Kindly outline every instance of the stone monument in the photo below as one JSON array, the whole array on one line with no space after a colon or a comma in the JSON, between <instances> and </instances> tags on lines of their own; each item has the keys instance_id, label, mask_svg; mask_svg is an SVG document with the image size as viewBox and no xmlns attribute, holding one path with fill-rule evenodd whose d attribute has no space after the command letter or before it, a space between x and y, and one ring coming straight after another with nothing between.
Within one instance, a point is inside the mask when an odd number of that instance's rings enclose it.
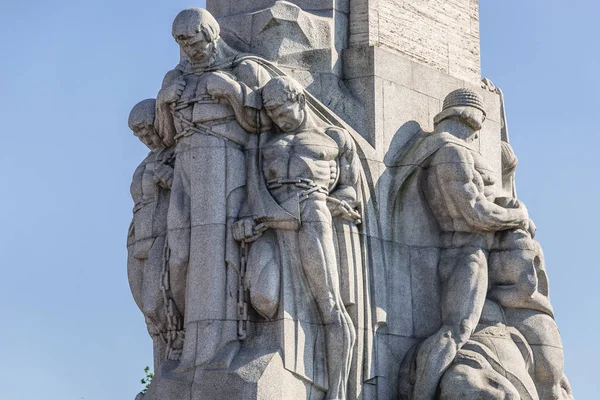
<instances>
[{"instance_id":1,"label":"stone monument","mask_svg":"<svg viewBox=\"0 0 600 400\"><path fill-rule=\"evenodd\" d=\"M212 399L369 400L418 399L573 399L571 389L563 371L564 355L549 296L545 261L526 207L517 197L514 176L518 161L509 143L502 91L480 76L478 1L356 0L207 0L207 9L185 9L175 17L171 32L182 53L174 68L167 72L155 99L143 100L132 109L128 126L151 151L135 172L131 190L135 206L128 238L128 274L133 296L145 319L154 344L155 376L146 394L137 396L146 400Z\"/></svg>"}]
</instances>

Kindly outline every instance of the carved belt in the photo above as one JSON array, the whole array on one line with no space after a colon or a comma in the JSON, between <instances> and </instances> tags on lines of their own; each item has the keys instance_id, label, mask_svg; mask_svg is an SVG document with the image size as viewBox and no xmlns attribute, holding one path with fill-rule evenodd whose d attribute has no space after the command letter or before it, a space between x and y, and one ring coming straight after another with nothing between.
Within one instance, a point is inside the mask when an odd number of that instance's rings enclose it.
<instances>
[{"instance_id":1,"label":"carved belt","mask_svg":"<svg viewBox=\"0 0 600 400\"><path fill-rule=\"evenodd\" d=\"M329 191L327 187L320 185L316 184L313 180L306 178L280 178L267 181L267 188L270 190L279 188L285 185L293 185L299 188L304 189L299 195L301 202L307 199L311 194L318 193L328 195Z\"/></svg>"}]
</instances>

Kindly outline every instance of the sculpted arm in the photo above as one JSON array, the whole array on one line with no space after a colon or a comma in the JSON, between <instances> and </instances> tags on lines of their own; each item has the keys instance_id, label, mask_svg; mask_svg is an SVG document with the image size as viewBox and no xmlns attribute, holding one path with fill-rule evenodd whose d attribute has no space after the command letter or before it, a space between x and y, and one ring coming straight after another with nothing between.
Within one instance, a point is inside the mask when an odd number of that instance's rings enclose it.
<instances>
[{"instance_id":1,"label":"sculpted arm","mask_svg":"<svg viewBox=\"0 0 600 400\"><path fill-rule=\"evenodd\" d=\"M174 173L174 168L169 165L165 164L161 164L155 171L155 181L164 189L170 190L171 189Z\"/></svg>"},{"instance_id":2,"label":"sculpted arm","mask_svg":"<svg viewBox=\"0 0 600 400\"><path fill-rule=\"evenodd\" d=\"M156 109L155 128L165 145L168 147L173 145L176 134L173 117L170 105L178 101L185 86L182 71L175 69L168 72L163 79L162 86L157 96Z\"/></svg>"},{"instance_id":3,"label":"sculpted arm","mask_svg":"<svg viewBox=\"0 0 600 400\"><path fill-rule=\"evenodd\" d=\"M353 210L359 205L358 194L357 192L360 173L360 162L357 155L354 142L348 133L342 129L334 128L330 128L327 132L330 137L335 140L338 145L340 152L338 157L337 174L337 183L329 195L330 208L332 212L332 216L342 215L350 212L352 219L358 220L361 217Z\"/></svg>"},{"instance_id":4,"label":"sculpted arm","mask_svg":"<svg viewBox=\"0 0 600 400\"><path fill-rule=\"evenodd\" d=\"M207 84L207 90L214 97L226 99L232 107L235 113L236 119L241 126L248 132L259 132L268 130L270 126L268 119L262 110L262 99L259 86L269 80L269 74L256 63L244 61L234 70L238 79L237 81L226 75L221 73L213 73Z\"/></svg>"},{"instance_id":5,"label":"sculpted arm","mask_svg":"<svg viewBox=\"0 0 600 400\"><path fill-rule=\"evenodd\" d=\"M338 159L338 181L330 196L337 199L345 201L354 208L357 204L357 190L360 168L360 163L356 153L354 142L346 131L339 129L329 129L328 133L338 144L340 151Z\"/></svg>"},{"instance_id":6,"label":"sculpted arm","mask_svg":"<svg viewBox=\"0 0 600 400\"><path fill-rule=\"evenodd\" d=\"M453 207L474 231L496 231L514 228L526 227L528 218L526 209L521 205L516 208L504 208L488 200L483 192L479 190L474 181L474 176L478 173L475 169L474 160L468 150L458 146L446 146L438 151L436 156L435 172L437 176L437 183L448 197L448 207Z\"/></svg>"}]
</instances>

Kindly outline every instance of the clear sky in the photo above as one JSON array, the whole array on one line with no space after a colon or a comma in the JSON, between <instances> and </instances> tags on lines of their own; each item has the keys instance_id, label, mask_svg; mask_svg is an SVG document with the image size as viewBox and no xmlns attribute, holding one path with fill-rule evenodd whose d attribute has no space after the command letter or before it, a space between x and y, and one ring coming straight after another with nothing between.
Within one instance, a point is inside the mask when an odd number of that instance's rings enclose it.
<instances>
[{"instance_id":1,"label":"clear sky","mask_svg":"<svg viewBox=\"0 0 600 400\"><path fill-rule=\"evenodd\" d=\"M178 62L178 49L170 34L171 20L183 8L204 6L204 2L175 0L27 1L3 0L0 21L0 123L5 141L0 156L0 175L3 188L0 203L0 400L132 400L140 389L144 366L152 364L151 346L142 317L131 297L127 281L125 241L132 205L128 190L132 173L147 152L126 126L129 109L139 100L155 96L165 72ZM520 160L517 176L519 197L526 203L538 228L538 238L544 247L551 283L551 294L566 351L566 369L578 399L597 399L600 388L596 370L600 356L599 287L598 236L600 137L597 126L600 86L599 62L600 2L593 0L481 0L482 67L484 75L503 88L506 97L511 141Z\"/></svg>"}]
</instances>

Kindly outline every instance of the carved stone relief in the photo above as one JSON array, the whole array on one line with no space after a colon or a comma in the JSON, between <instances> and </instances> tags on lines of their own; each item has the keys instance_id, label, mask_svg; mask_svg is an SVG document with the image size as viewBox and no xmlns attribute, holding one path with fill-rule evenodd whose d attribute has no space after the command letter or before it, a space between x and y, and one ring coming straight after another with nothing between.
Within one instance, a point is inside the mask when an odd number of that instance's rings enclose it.
<instances>
[{"instance_id":1,"label":"carved stone relief","mask_svg":"<svg viewBox=\"0 0 600 400\"><path fill-rule=\"evenodd\" d=\"M139 102L130 113L129 128L151 151L134 173L131 191L135 210L128 237L128 274L133 297L144 316L154 344L155 377L144 399L397 399L572 399L571 388L563 371L564 355L549 296L545 261L526 207L517 199L514 178L517 161L504 131L494 169L482 152L483 135L498 123L486 121L490 111L480 89L460 88L450 91L432 121L433 133L415 129L392 144L387 154L369 143L341 116L290 74L289 62L314 73L335 71L305 54L333 53L331 22L290 3L277 1L265 8L227 18L227 37L240 33L232 48L222 37L219 22L205 9L186 9L176 16L172 32L183 56L173 70L167 72L156 98ZM252 19L251 27L239 25L240 19Z\"/></svg>"}]
</instances>

